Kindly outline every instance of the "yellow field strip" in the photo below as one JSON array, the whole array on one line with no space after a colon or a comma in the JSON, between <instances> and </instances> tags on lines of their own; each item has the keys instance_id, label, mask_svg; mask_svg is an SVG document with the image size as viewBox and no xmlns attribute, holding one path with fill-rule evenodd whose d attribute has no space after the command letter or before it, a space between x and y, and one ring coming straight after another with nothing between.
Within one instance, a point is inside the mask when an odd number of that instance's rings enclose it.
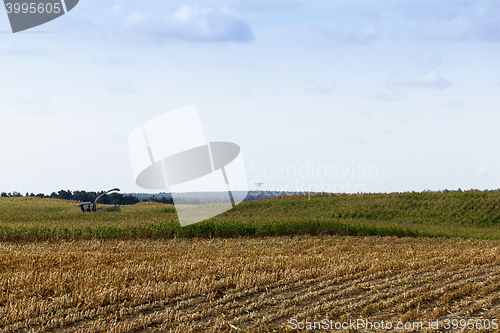
<instances>
[{"instance_id":1,"label":"yellow field strip","mask_svg":"<svg viewBox=\"0 0 500 333\"><path fill-rule=\"evenodd\" d=\"M33 243L0 243L0 330L7 332L19 331L62 332L120 332L160 330L170 332L267 331L290 331L290 320L305 321L362 319L393 321L421 321L427 324L431 320L451 318L498 319L500 307L500 244L496 241L378 237L295 236L283 237L221 239L191 239L107 241L88 241Z\"/></svg>"}]
</instances>

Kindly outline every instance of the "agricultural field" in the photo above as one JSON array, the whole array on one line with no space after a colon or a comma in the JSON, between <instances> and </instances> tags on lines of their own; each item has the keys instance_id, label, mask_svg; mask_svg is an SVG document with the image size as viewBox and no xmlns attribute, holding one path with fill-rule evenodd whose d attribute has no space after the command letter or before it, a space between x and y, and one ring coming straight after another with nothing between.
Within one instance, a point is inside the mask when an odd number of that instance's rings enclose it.
<instances>
[{"instance_id":1,"label":"agricultural field","mask_svg":"<svg viewBox=\"0 0 500 333\"><path fill-rule=\"evenodd\" d=\"M42 332L126 332L134 331L195 332L292 332L292 322L330 320L341 322L362 318L374 322L411 323L421 321L426 328L429 322L438 319L442 326L447 318L486 320L498 319L500 315L500 250L496 241L448 239L342 236L303 236L254 238L137 240L88 240L48 242L3 243L0 248L0 328L6 332L27 332L31 330Z\"/></svg>"},{"instance_id":2,"label":"agricultural field","mask_svg":"<svg viewBox=\"0 0 500 333\"><path fill-rule=\"evenodd\" d=\"M267 200L245 202L223 214L204 222L181 228L177 219L174 206L155 203L141 203L123 207L123 213L106 212L95 214L82 214L76 206L77 202L54 199L43 199L30 197L14 198L0 198L0 241L18 241L68 239L121 239L191 237L207 237L270 236L308 234L366 235L443 237L447 238L454 237L484 239L500 239L500 194L476 191L447 193L409 193L346 195L323 194L286 196Z\"/></svg>"},{"instance_id":3,"label":"agricultural field","mask_svg":"<svg viewBox=\"0 0 500 333\"><path fill-rule=\"evenodd\" d=\"M211 220L183 228L178 225L174 206L146 203L123 207L123 213L109 212L86 214L79 212L75 202L52 199L26 198L0 198L0 331L15 332L306 332L328 327L333 331L368 332L495 331L500 315L500 230L498 226L500 195L496 193L463 192L459 193L425 193L294 196L241 204L232 210ZM336 326L357 320L367 321L376 327L359 326L355 328ZM437 329L429 329L430 324L438 324Z\"/></svg>"}]
</instances>

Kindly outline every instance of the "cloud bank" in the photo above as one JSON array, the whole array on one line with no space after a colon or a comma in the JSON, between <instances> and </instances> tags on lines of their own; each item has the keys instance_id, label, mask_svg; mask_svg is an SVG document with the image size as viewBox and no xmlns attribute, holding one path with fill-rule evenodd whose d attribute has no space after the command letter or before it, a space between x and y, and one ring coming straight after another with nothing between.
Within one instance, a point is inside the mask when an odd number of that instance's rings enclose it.
<instances>
[{"instance_id":1,"label":"cloud bank","mask_svg":"<svg viewBox=\"0 0 500 333\"><path fill-rule=\"evenodd\" d=\"M128 15L123 21L123 23L128 32L138 35L143 39L163 43L174 40L193 42L241 42L245 43L252 42L255 38L251 27L246 23L235 13L224 9L218 10L210 8L199 8L196 6L182 6L169 17L160 17L150 14L139 12L135 12Z\"/></svg>"},{"instance_id":2,"label":"cloud bank","mask_svg":"<svg viewBox=\"0 0 500 333\"><path fill-rule=\"evenodd\" d=\"M476 0L478 1L445 0L441 1L429 0L415 1L396 1L393 5L367 4L366 11L373 14L367 16L359 11L359 2L354 1L346 4L334 6L331 10L335 10L335 16L330 22L317 23L316 28L316 35L328 41L358 44L369 44L377 40L387 39L394 40L404 40L458 42L478 41L487 42L500 42L500 1ZM439 59L427 59L427 61L439 61Z\"/></svg>"},{"instance_id":3,"label":"cloud bank","mask_svg":"<svg viewBox=\"0 0 500 333\"><path fill-rule=\"evenodd\" d=\"M452 83L448 80L443 78L436 72L431 71L427 74L420 77L411 79L406 79L390 80L386 83L390 86L406 88L419 88L444 89L452 86Z\"/></svg>"}]
</instances>

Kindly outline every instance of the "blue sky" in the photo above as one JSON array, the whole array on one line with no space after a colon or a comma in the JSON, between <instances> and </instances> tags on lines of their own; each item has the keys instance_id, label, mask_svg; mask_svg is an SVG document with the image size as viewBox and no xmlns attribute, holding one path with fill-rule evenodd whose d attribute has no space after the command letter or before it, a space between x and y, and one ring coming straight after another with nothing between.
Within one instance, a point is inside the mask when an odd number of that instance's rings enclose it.
<instances>
[{"instance_id":1,"label":"blue sky","mask_svg":"<svg viewBox=\"0 0 500 333\"><path fill-rule=\"evenodd\" d=\"M230 141L241 145L251 189L255 182L263 182L266 189L384 192L453 189L500 189L499 130L500 114L500 1L329 1L249 0L193 2L82 0L71 12L53 21L25 32L11 34L6 12L0 15L0 191L41 192L49 193L61 189L101 190L118 186L125 192L149 192L134 185L127 144L128 134L136 127L155 116L187 105L196 104L208 141Z\"/></svg>"}]
</instances>

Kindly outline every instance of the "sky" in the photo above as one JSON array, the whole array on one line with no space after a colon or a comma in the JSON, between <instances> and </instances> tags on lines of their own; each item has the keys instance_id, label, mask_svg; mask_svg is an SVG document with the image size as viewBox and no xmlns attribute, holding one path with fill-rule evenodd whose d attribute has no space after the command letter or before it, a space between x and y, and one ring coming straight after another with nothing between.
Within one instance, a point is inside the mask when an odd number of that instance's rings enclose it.
<instances>
[{"instance_id":1,"label":"sky","mask_svg":"<svg viewBox=\"0 0 500 333\"><path fill-rule=\"evenodd\" d=\"M95 191L118 187L124 192L156 192L137 187L132 171L128 147L128 135L146 120L195 103L207 141L227 141L239 144L245 162L249 187L270 190L343 192L397 192L454 189L500 189L500 0L483 1L441 0L345 1L253 0L159 1L81 0L73 10L52 21L24 32L12 33L6 11L0 14L0 192L49 193L63 189Z\"/></svg>"}]
</instances>

